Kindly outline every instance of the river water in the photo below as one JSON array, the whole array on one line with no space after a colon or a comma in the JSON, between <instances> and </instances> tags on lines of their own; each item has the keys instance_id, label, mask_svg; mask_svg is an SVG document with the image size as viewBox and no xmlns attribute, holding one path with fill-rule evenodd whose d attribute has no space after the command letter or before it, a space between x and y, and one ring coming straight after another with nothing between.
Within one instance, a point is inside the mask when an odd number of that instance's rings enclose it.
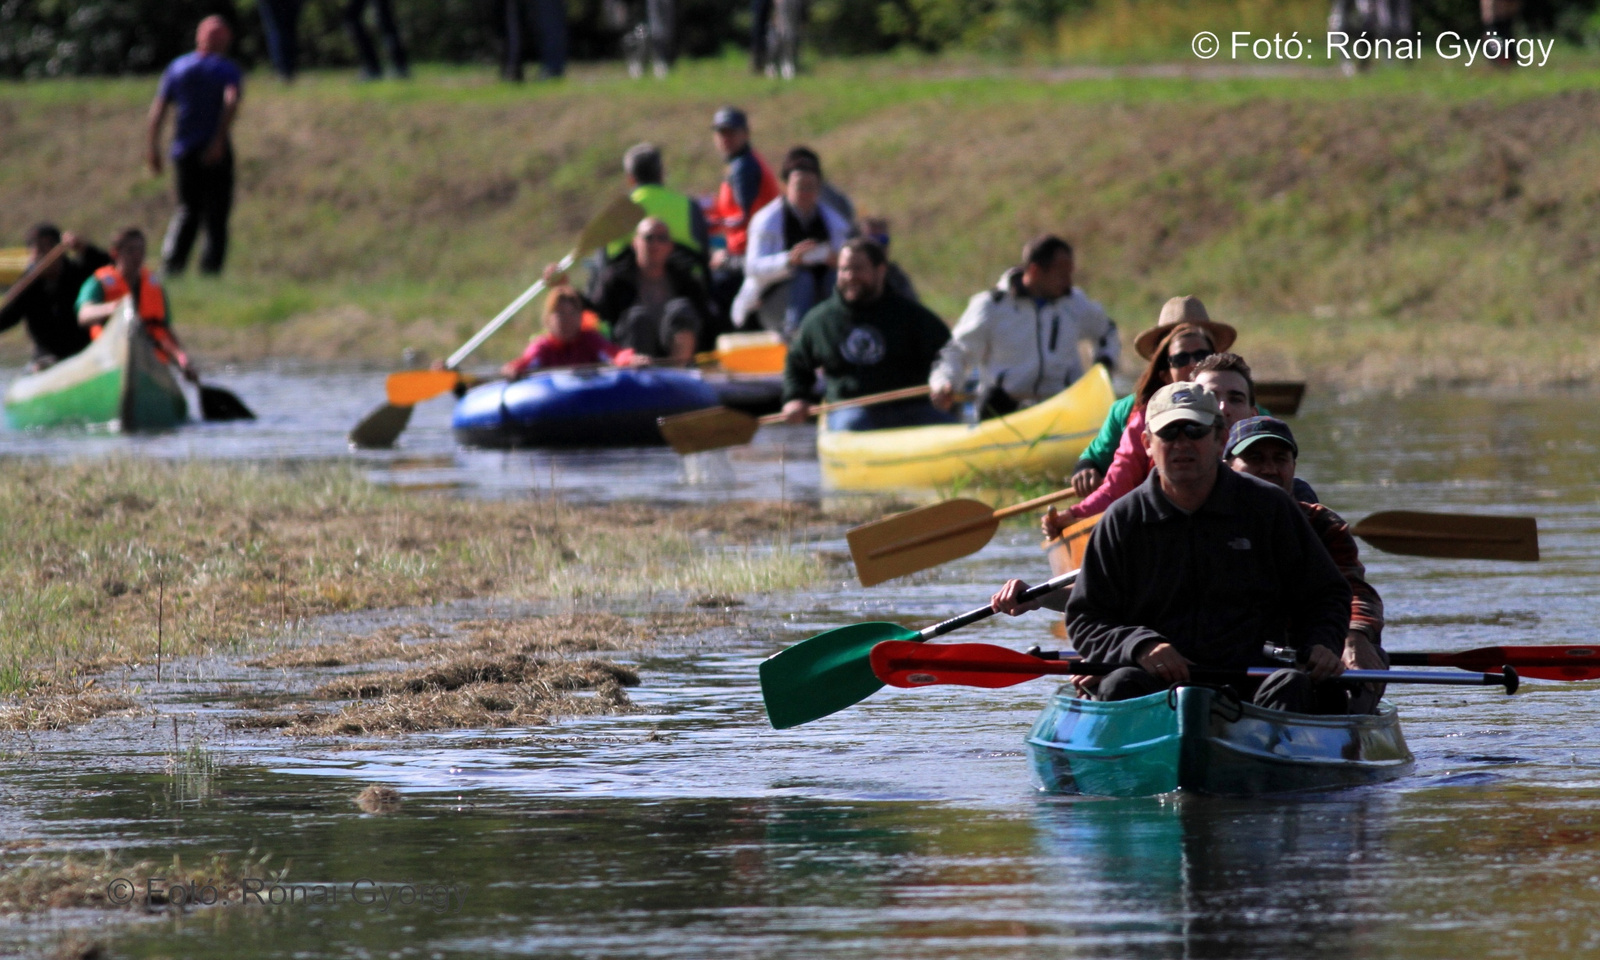
<instances>
[{"instance_id":1,"label":"river water","mask_svg":"<svg viewBox=\"0 0 1600 960\"><path fill-rule=\"evenodd\" d=\"M1402 782L1329 794L1248 802L1189 796L1120 801L1041 797L1029 783L1022 737L1053 687L1042 681L1001 689L883 690L855 708L787 732L766 726L755 675L762 657L828 627L877 618L923 624L977 605L1005 576L1043 574L1033 531L1009 526L980 554L920 577L867 590L840 576L808 594L744 598L736 627L617 655L639 665L638 715L581 719L495 735L453 734L338 746L234 735L197 746L167 717L9 744L0 835L160 861L269 851L292 883L330 885L332 903L209 909L141 920L83 913L0 927L0 947L39 948L60 930L88 928L118 957L965 958L1573 957L1600 952L1600 685L1528 681L1516 697L1478 688L1390 687L1419 768ZM1452 650L1492 644L1592 642L1592 597L1600 583L1600 511L1594 485L1599 416L1586 400L1425 396L1340 403L1313 395L1295 426L1305 452L1301 472L1348 519L1395 508L1538 515L1544 558L1538 565L1363 555L1388 607L1391 649ZM462 453L449 444L444 411L424 410L402 453L360 456L380 480L452 484L493 496L555 482L595 494L808 496L817 479L801 433L782 434L696 478L658 452L591 456ZM341 432L377 393L375 378L324 379L328 400L315 411L276 407L318 384L271 390L232 380L264 422L145 440L0 436L0 451L59 456L130 448L155 456L344 457ZM1021 648L1050 641L1047 615L975 624L958 638ZM406 802L391 816L363 815L350 800L368 782L397 787Z\"/></svg>"}]
</instances>

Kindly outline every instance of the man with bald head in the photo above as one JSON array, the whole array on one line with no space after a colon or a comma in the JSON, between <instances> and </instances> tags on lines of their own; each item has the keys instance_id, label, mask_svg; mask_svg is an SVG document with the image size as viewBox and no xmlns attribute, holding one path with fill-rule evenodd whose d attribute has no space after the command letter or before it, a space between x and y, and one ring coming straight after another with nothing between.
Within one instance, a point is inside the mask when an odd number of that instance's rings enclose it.
<instances>
[{"instance_id":1,"label":"man with bald head","mask_svg":"<svg viewBox=\"0 0 1600 960\"><path fill-rule=\"evenodd\" d=\"M176 106L176 127L170 150L174 168L178 205L170 222L162 250L165 268L170 276L184 271L197 233L203 224L207 236L198 267L202 273L220 273L225 258L234 185L234 160L229 136L242 92L242 72L226 55L233 33L222 16L208 16L197 27L196 50L173 61L164 72L147 117L147 162L153 173L160 174L163 166L160 139L168 108Z\"/></svg>"},{"instance_id":2,"label":"man with bald head","mask_svg":"<svg viewBox=\"0 0 1600 960\"><path fill-rule=\"evenodd\" d=\"M701 280L695 257L682 247L675 247L669 224L654 216L639 222L630 245L598 273L590 295L583 298L585 308L594 312L610 329L610 337L622 347L632 349L636 355L677 364L687 364L693 359L698 331L710 316L709 297ZM565 280L552 264L545 272L546 282L553 286Z\"/></svg>"}]
</instances>

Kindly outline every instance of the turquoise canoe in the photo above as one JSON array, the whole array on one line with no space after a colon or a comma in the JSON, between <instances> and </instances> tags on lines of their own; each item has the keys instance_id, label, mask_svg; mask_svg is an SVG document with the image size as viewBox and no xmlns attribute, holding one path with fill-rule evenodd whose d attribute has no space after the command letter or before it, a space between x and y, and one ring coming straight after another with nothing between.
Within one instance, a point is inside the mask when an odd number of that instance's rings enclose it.
<instances>
[{"instance_id":1,"label":"turquoise canoe","mask_svg":"<svg viewBox=\"0 0 1600 960\"><path fill-rule=\"evenodd\" d=\"M125 432L168 429L188 420L187 402L168 365L161 360L133 313L131 297L104 327L101 335L83 351L37 373L24 376L13 383L4 395L4 414L13 429L35 429L67 426L108 428Z\"/></svg>"},{"instance_id":2,"label":"turquoise canoe","mask_svg":"<svg viewBox=\"0 0 1600 960\"><path fill-rule=\"evenodd\" d=\"M1384 701L1376 715L1342 716L1307 715L1259 708L1207 687L1189 686L1127 701L1106 702L1077 699L1066 686L1041 713L1028 738L1035 773L1042 790L1055 793L1119 797L1149 796L1181 789L1230 797L1342 788L1387 781L1411 774L1416 763L1404 740L1395 706Z\"/></svg>"}]
</instances>

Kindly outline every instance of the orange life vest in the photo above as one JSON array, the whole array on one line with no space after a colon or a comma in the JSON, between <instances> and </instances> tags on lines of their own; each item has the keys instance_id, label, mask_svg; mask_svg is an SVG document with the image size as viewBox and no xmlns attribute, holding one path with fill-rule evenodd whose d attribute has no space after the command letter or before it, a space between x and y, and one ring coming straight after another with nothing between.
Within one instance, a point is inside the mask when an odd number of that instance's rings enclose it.
<instances>
[{"instance_id":1,"label":"orange life vest","mask_svg":"<svg viewBox=\"0 0 1600 960\"><path fill-rule=\"evenodd\" d=\"M186 364L186 357L168 327L166 300L164 292L147 268L141 267L139 292L136 308L145 330L155 343L158 356L164 361ZM101 285L105 302L112 302L130 294L129 287L114 264L95 270L94 277ZM91 339L98 339L102 331L102 325L96 324L90 327Z\"/></svg>"},{"instance_id":2,"label":"orange life vest","mask_svg":"<svg viewBox=\"0 0 1600 960\"><path fill-rule=\"evenodd\" d=\"M742 256L747 250L749 217L781 195L781 188L777 179L762 157L751 148L750 154L761 169L761 182L757 195L747 214L738 201L731 184L724 178L708 216L714 232L720 233L726 240L726 248L729 255Z\"/></svg>"},{"instance_id":3,"label":"orange life vest","mask_svg":"<svg viewBox=\"0 0 1600 960\"><path fill-rule=\"evenodd\" d=\"M153 322L165 324L167 319L166 302L164 292L146 267L140 267L140 288L137 306L138 316L147 323ZM95 271L94 276L101 285L105 302L112 302L130 294L129 288L121 274L114 265L108 265Z\"/></svg>"}]
</instances>

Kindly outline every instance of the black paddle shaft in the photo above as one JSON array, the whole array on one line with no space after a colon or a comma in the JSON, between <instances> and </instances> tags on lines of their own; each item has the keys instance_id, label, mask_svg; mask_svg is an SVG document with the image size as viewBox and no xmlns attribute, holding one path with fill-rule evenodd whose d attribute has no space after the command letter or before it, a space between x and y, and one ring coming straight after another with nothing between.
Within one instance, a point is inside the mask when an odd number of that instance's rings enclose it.
<instances>
[{"instance_id":1,"label":"black paddle shaft","mask_svg":"<svg viewBox=\"0 0 1600 960\"><path fill-rule=\"evenodd\" d=\"M919 634L921 640L926 641L949 633L992 616L995 612L992 605L977 608L924 629ZM1063 588L1073 586L1079 571L1073 570L1027 589L1017 598L1023 602L1031 602Z\"/></svg>"}]
</instances>

